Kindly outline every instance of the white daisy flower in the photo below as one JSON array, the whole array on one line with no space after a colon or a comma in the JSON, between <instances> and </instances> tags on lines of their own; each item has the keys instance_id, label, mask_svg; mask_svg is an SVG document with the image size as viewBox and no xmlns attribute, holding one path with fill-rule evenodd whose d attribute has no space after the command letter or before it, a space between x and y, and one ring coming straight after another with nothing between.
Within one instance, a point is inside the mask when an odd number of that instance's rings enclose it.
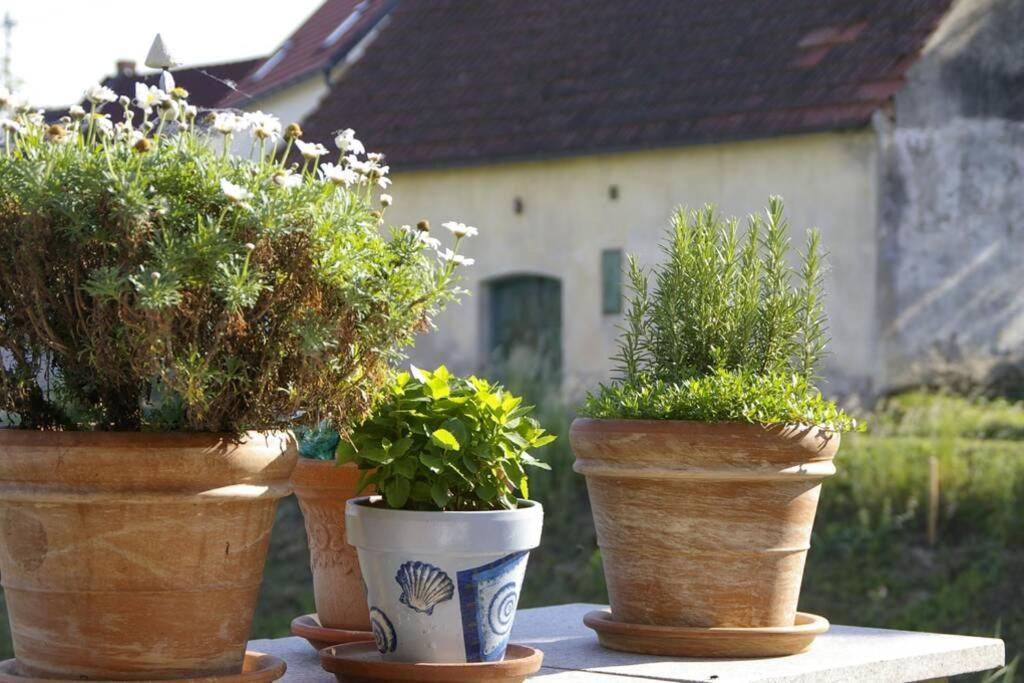
<instances>
[{"instance_id":1,"label":"white daisy flower","mask_svg":"<svg viewBox=\"0 0 1024 683\"><path fill-rule=\"evenodd\" d=\"M353 169L331 163L322 163L319 168L320 175L323 180L339 186L349 187L358 181L358 175Z\"/></svg>"},{"instance_id":2,"label":"white daisy flower","mask_svg":"<svg viewBox=\"0 0 1024 683\"><path fill-rule=\"evenodd\" d=\"M247 121L241 117L232 112L216 112L214 116L212 127L219 133L226 136L244 130L247 126Z\"/></svg>"},{"instance_id":3,"label":"white daisy flower","mask_svg":"<svg viewBox=\"0 0 1024 683\"><path fill-rule=\"evenodd\" d=\"M279 171L274 174L272 179L274 183L283 188L290 189L300 186L302 183L302 177L288 171Z\"/></svg>"},{"instance_id":4,"label":"white daisy flower","mask_svg":"<svg viewBox=\"0 0 1024 683\"><path fill-rule=\"evenodd\" d=\"M94 114L93 123L94 128L98 134L104 137L111 137L114 133L114 124L107 115Z\"/></svg>"},{"instance_id":5,"label":"white daisy flower","mask_svg":"<svg viewBox=\"0 0 1024 683\"><path fill-rule=\"evenodd\" d=\"M382 207L386 208L391 206L393 202L393 198L391 194L382 193L379 199Z\"/></svg>"},{"instance_id":6,"label":"white daisy flower","mask_svg":"<svg viewBox=\"0 0 1024 683\"><path fill-rule=\"evenodd\" d=\"M168 98L167 94L157 86L148 86L143 83L139 82L135 84L135 104L148 115L154 107L159 106L164 100Z\"/></svg>"},{"instance_id":7,"label":"white daisy flower","mask_svg":"<svg viewBox=\"0 0 1024 683\"><path fill-rule=\"evenodd\" d=\"M365 153L364 145L355 136L355 131L350 128L335 132L334 141L337 147L343 154L347 153L356 155Z\"/></svg>"},{"instance_id":8,"label":"white daisy flower","mask_svg":"<svg viewBox=\"0 0 1024 683\"><path fill-rule=\"evenodd\" d=\"M468 226L464 223L454 221L450 221L442 224L442 226L451 232L456 238L460 238L470 236L474 236L478 235L478 229L472 226Z\"/></svg>"},{"instance_id":9,"label":"white daisy flower","mask_svg":"<svg viewBox=\"0 0 1024 683\"><path fill-rule=\"evenodd\" d=\"M248 191L244 188L227 180L222 178L219 182L223 193L227 196L230 201L238 203L246 201L252 197L252 193Z\"/></svg>"},{"instance_id":10,"label":"white daisy flower","mask_svg":"<svg viewBox=\"0 0 1024 683\"><path fill-rule=\"evenodd\" d=\"M84 92L84 97L94 104L102 104L116 101L118 97L114 91L108 87L100 85L93 85Z\"/></svg>"},{"instance_id":11,"label":"white daisy flower","mask_svg":"<svg viewBox=\"0 0 1024 683\"><path fill-rule=\"evenodd\" d=\"M20 133L23 131L23 127L15 120L8 118L2 118L0 121L0 129L9 132Z\"/></svg>"},{"instance_id":12,"label":"white daisy flower","mask_svg":"<svg viewBox=\"0 0 1024 683\"><path fill-rule=\"evenodd\" d=\"M320 143L305 142L296 138L295 144L302 156L308 160L313 160L328 153L330 151Z\"/></svg>"},{"instance_id":13,"label":"white daisy flower","mask_svg":"<svg viewBox=\"0 0 1024 683\"><path fill-rule=\"evenodd\" d=\"M458 265L471 266L475 263L475 259L464 257L463 255L454 253L451 249L445 249L445 252L439 252L439 256L442 260L453 262Z\"/></svg>"},{"instance_id":14,"label":"white daisy flower","mask_svg":"<svg viewBox=\"0 0 1024 683\"><path fill-rule=\"evenodd\" d=\"M258 111L246 113L244 116L252 130L254 135L261 140L275 140L280 136L282 128L280 120L275 116Z\"/></svg>"}]
</instances>

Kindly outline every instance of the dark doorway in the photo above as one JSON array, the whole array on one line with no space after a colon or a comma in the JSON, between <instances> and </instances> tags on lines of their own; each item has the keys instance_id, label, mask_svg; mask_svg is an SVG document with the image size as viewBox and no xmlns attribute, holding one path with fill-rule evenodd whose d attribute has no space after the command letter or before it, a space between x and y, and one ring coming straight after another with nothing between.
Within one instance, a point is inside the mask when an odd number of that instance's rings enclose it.
<instances>
[{"instance_id":1,"label":"dark doorway","mask_svg":"<svg viewBox=\"0 0 1024 683\"><path fill-rule=\"evenodd\" d=\"M561 282L555 278L531 275L516 275L493 280L488 285L488 348L490 360L495 372L508 382L512 374L519 379L533 379L560 384L562 372L562 309Z\"/></svg>"}]
</instances>

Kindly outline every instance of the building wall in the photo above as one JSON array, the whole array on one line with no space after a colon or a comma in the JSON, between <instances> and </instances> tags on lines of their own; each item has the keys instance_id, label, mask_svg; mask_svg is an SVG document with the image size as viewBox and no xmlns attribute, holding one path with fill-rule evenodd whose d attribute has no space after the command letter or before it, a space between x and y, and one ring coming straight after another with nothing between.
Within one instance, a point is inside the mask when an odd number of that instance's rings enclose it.
<instances>
[{"instance_id":1,"label":"building wall","mask_svg":"<svg viewBox=\"0 0 1024 683\"><path fill-rule=\"evenodd\" d=\"M250 111L258 110L276 115L285 126L293 122L302 122L306 116L312 112L327 91L327 84L321 74L316 74L282 90L252 100L244 104L243 109ZM319 141L326 144L330 141Z\"/></svg>"},{"instance_id":2,"label":"building wall","mask_svg":"<svg viewBox=\"0 0 1024 683\"><path fill-rule=\"evenodd\" d=\"M926 46L921 60L910 70L907 84L896 97L892 117L878 120L881 144L880 308L885 384L891 388L955 375L989 382L992 370L1024 359L1024 42L1019 29L1024 25L1024 0L959 0Z\"/></svg>"},{"instance_id":3,"label":"building wall","mask_svg":"<svg viewBox=\"0 0 1024 683\"><path fill-rule=\"evenodd\" d=\"M808 227L820 227L833 267L827 278L832 339L826 390L836 393L871 391L877 367L875 311L876 227L876 140L873 131L810 135L749 142L394 174L395 203L386 218L395 225L427 218L435 225L453 218L478 226L482 234L466 241L463 251L478 262L464 271L465 284L474 294L439 317L437 331L420 339L413 355L414 362L427 365L444 362L457 371L478 370L486 362L486 280L517 273L554 276L562 280L564 366L569 391L607 379L620 315L602 315L600 257L602 249L622 248L648 265L660 259L658 248L674 206L717 203L724 214L743 216L763 208L770 193L784 196L794 237L799 241ZM522 199L522 214L513 212L515 199ZM618 199L610 199L609 187L617 186Z\"/></svg>"}]
</instances>

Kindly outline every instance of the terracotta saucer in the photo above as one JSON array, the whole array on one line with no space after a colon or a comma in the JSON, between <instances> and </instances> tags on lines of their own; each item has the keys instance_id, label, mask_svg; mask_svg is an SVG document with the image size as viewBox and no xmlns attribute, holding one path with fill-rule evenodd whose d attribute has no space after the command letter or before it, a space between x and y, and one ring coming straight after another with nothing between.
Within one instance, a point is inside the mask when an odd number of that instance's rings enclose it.
<instances>
[{"instance_id":1,"label":"terracotta saucer","mask_svg":"<svg viewBox=\"0 0 1024 683\"><path fill-rule=\"evenodd\" d=\"M199 678L163 679L163 683L171 681L175 683L268 683L282 677L287 669L285 661L274 656L252 651L246 651L242 671L236 674L213 675ZM0 683L67 683L67 679L52 679L40 678L22 674L15 658L0 662ZM124 683L118 682L89 679L90 683ZM155 681L144 681L139 680L132 683L158 683Z\"/></svg>"},{"instance_id":2,"label":"terracotta saucer","mask_svg":"<svg viewBox=\"0 0 1024 683\"><path fill-rule=\"evenodd\" d=\"M508 645L504 660L493 662L442 664L387 662L382 660L374 643L361 642L335 646L320 651L321 666L328 672L334 673L339 683L377 683L383 681L409 683L430 682L459 683L474 683L480 681L491 683L519 683L540 669L544 653L534 648L513 644Z\"/></svg>"},{"instance_id":3,"label":"terracotta saucer","mask_svg":"<svg viewBox=\"0 0 1024 683\"><path fill-rule=\"evenodd\" d=\"M614 621L609 610L597 610L584 615L584 624L597 632L600 644L610 649L636 653L690 657L723 658L747 658L783 656L797 654L808 649L816 636L825 633L830 625L824 617L797 611L795 626L754 628L715 627L707 628L642 625Z\"/></svg>"},{"instance_id":4,"label":"terracotta saucer","mask_svg":"<svg viewBox=\"0 0 1024 683\"><path fill-rule=\"evenodd\" d=\"M295 618L291 623L290 631L293 635L303 638L308 641L313 648L318 651L330 646L355 642L374 641L373 631L334 629L322 626L316 613L312 613Z\"/></svg>"}]
</instances>

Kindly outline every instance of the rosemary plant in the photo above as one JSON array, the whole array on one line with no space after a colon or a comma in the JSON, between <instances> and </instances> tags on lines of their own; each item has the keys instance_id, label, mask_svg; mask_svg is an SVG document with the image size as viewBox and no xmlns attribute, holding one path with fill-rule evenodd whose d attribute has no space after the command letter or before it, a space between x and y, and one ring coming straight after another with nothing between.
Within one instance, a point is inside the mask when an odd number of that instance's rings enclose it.
<instances>
[{"instance_id":1,"label":"rosemary plant","mask_svg":"<svg viewBox=\"0 0 1024 683\"><path fill-rule=\"evenodd\" d=\"M818 231L810 230L799 268L789 266L790 241L781 198L771 197L765 215L752 215L742 235L736 218L722 219L712 205L695 211L676 210L664 249L665 262L646 273L631 256L628 261L630 299L616 356L614 381L588 396L581 414L598 418L661 419L771 423L802 422L840 431L858 428L855 420L822 397L816 386L817 369L827 346L827 323L823 306L823 259Z\"/></svg>"}]
</instances>

